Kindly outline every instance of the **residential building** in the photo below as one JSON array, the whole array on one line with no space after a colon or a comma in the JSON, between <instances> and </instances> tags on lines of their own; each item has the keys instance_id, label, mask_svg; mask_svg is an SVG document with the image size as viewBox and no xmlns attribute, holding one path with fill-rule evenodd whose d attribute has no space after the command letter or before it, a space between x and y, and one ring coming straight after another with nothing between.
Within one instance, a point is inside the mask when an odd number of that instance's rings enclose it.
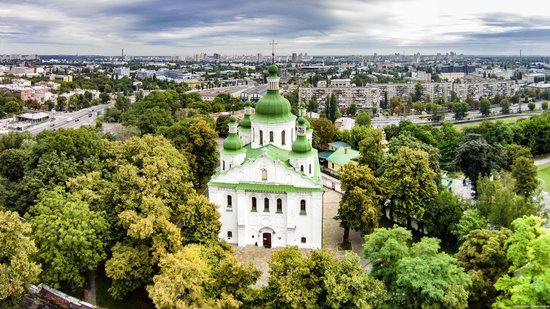
<instances>
[{"instance_id":1,"label":"residential building","mask_svg":"<svg viewBox=\"0 0 550 309\"><path fill-rule=\"evenodd\" d=\"M342 167L349 163L356 165L358 164L358 160L360 156L359 151L351 149L351 147L340 147L332 153L327 159L328 165L328 169L335 173L338 173Z\"/></svg>"}]
</instances>

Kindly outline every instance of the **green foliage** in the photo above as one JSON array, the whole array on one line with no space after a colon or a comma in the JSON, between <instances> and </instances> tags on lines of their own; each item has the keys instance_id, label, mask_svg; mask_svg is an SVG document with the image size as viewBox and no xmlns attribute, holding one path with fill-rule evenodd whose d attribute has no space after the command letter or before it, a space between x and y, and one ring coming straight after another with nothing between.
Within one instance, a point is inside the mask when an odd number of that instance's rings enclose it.
<instances>
[{"instance_id":1,"label":"green foliage","mask_svg":"<svg viewBox=\"0 0 550 309\"><path fill-rule=\"evenodd\" d=\"M311 124L313 129L313 147L320 150L328 150L328 143L332 142L333 138L336 133L336 129L333 123L329 120L325 118L321 118L317 119L310 119Z\"/></svg>"},{"instance_id":2,"label":"green foliage","mask_svg":"<svg viewBox=\"0 0 550 309\"><path fill-rule=\"evenodd\" d=\"M510 264L507 259L505 242L511 234L510 230L503 228L499 230L476 229L466 235L464 243L461 246L456 256L460 266L464 267L473 282L469 300L470 304L475 304L489 308L498 294L493 284L503 275L507 273Z\"/></svg>"},{"instance_id":3,"label":"green foliage","mask_svg":"<svg viewBox=\"0 0 550 309\"><path fill-rule=\"evenodd\" d=\"M510 112L510 107L511 105L509 100L507 99L503 99L502 101L501 99L499 106L500 104L502 114L509 114Z\"/></svg>"},{"instance_id":4,"label":"green foliage","mask_svg":"<svg viewBox=\"0 0 550 309\"><path fill-rule=\"evenodd\" d=\"M200 245L189 245L174 253L162 257L159 264L160 272L153 279L154 284L147 287L150 297L158 308L239 308L249 292L249 286L255 283L261 273L251 265L244 265L237 261L230 251L226 251L219 247L207 247Z\"/></svg>"},{"instance_id":5,"label":"green foliage","mask_svg":"<svg viewBox=\"0 0 550 309\"><path fill-rule=\"evenodd\" d=\"M216 119L215 128L215 129L219 137L226 137L228 136L228 132L229 116L225 115L221 115Z\"/></svg>"},{"instance_id":6,"label":"green foliage","mask_svg":"<svg viewBox=\"0 0 550 309\"><path fill-rule=\"evenodd\" d=\"M438 148L427 144L414 137L409 131L404 131L397 137L392 139L389 145L389 154L397 154L399 150L403 147L408 147L415 150L421 150L427 153L429 157L429 167L434 171L435 175L434 181L438 184L440 183L440 174L441 172L439 163L440 159L440 156Z\"/></svg>"},{"instance_id":7,"label":"green foliage","mask_svg":"<svg viewBox=\"0 0 550 309\"><path fill-rule=\"evenodd\" d=\"M495 284L495 288L502 293L493 305L493 308L507 308L525 305L525 304L542 306L546 306L550 305L550 295L548 291L550 288L550 231L542 226L545 220L538 217L531 216L516 219L512 224L514 232L507 242L508 247L507 252L507 257L511 264L509 271L515 275L511 276L507 274L501 277Z\"/></svg>"},{"instance_id":8,"label":"green foliage","mask_svg":"<svg viewBox=\"0 0 550 309\"><path fill-rule=\"evenodd\" d=\"M480 100L479 107L480 111L483 116L488 116L491 112L491 101L484 97Z\"/></svg>"},{"instance_id":9,"label":"green foliage","mask_svg":"<svg viewBox=\"0 0 550 309\"><path fill-rule=\"evenodd\" d=\"M452 164L459 170L475 184L480 176L482 177L490 175L493 169L497 167L501 159L498 149L488 144L484 138L476 134L469 134L464 137L463 141L459 146L457 150L456 156Z\"/></svg>"},{"instance_id":10,"label":"green foliage","mask_svg":"<svg viewBox=\"0 0 550 309\"><path fill-rule=\"evenodd\" d=\"M530 111L534 111L536 107L536 103L534 102L529 102L528 105L528 107Z\"/></svg>"},{"instance_id":11,"label":"green foliage","mask_svg":"<svg viewBox=\"0 0 550 309\"><path fill-rule=\"evenodd\" d=\"M503 154L502 152L503 160L503 168L507 170L511 171L512 165L515 159L522 157L532 159L533 157L529 148L515 144L508 144L503 147Z\"/></svg>"},{"instance_id":12,"label":"green foliage","mask_svg":"<svg viewBox=\"0 0 550 309\"><path fill-rule=\"evenodd\" d=\"M162 127L157 131L171 141L174 145L187 159L193 175L195 187L198 189L204 188L212 175L218 166L218 149L217 140L218 136L212 124L201 117L190 118L185 119L169 127Z\"/></svg>"},{"instance_id":13,"label":"green foliage","mask_svg":"<svg viewBox=\"0 0 550 309\"><path fill-rule=\"evenodd\" d=\"M528 147L530 148L533 155L538 155L548 153L550 152L550 113L544 113L544 114L531 117L527 119L517 122L513 129L514 133L514 140L517 144Z\"/></svg>"},{"instance_id":14,"label":"green foliage","mask_svg":"<svg viewBox=\"0 0 550 309\"><path fill-rule=\"evenodd\" d=\"M333 92L327 101L327 105L325 111L327 115L327 118L332 122L333 122L337 119L339 111L338 104L336 98L336 97Z\"/></svg>"},{"instance_id":15,"label":"green foliage","mask_svg":"<svg viewBox=\"0 0 550 309\"><path fill-rule=\"evenodd\" d=\"M9 134L1 135L0 136L0 152L2 152L9 149L16 149L21 148L26 141L30 141L32 138L32 136L30 132L19 132L11 131L7 133Z\"/></svg>"},{"instance_id":16,"label":"green foliage","mask_svg":"<svg viewBox=\"0 0 550 309\"><path fill-rule=\"evenodd\" d=\"M512 175L515 180L515 194L521 195L525 197L529 197L535 194L540 182L537 177L537 169L532 158L524 157L519 157L514 160L511 169Z\"/></svg>"},{"instance_id":17,"label":"green foliage","mask_svg":"<svg viewBox=\"0 0 550 309\"><path fill-rule=\"evenodd\" d=\"M32 257L37 251L34 241L30 238L31 232L31 225L21 220L16 212L0 211L0 299L1 307L18 307L18 303L26 293L29 285L38 283L38 277L41 271L40 265L34 262Z\"/></svg>"},{"instance_id":18,"label":"green foliage","mask_svg":"<svg viewBox=\"0 0 550 309\"><path fill-rule=\"evenodd\" d=\"M542 206L539 201L522 196L514 193L516 187L514 179L508 174L502 173L499 178L492 180L488 177L483 177L479 182L477 186L478 192L478 200L476 207L482 216L485 216L492 225L500 227L510 227L510 224L517 218L527 215L538 215Z\"/></svg>"},{"instance_id":19,"label":"green foliage","mask_svg":"<svg viewBox=\"0 0 550 309\"><path fill-rule=\"evenodd\" d=\"M379 170L383 164L385 146L383 143L383 131L379 129L369 129L368 134L360 141L359 145L359 149L361 156L359 160L361 164L367 164L370 168L376 175L380 173Z\"/></svg>"},{"instance_id":20,"label":"green foliage","mask_svg":"<svg viewBox=\"0 0 550 309\"><path fill-rule=\"evenodd\" d=\"M488 225L487 217L486 218L480 214L479 210L474 208L470 208L465 211L462 216L458 223L453 227L451 232L456 236L461 243L466 239L466 237L471 231L479 229L486 229Z\"/></svg>"},{"instance_id":21,"label":"green foliage","mask_svg":"<svg viewBox=\"0 0 550 309\"><path fill-rule=\"evenodd\" d=\"M378 227L378 222L381 216L381 203L382 201L381 190L378 179L372 173L368 166L356 165L349 163L344 166L340 172L340 179L342 184L342 188L345 192L342 198L336 219L341 221L340 224L344 229L344 236L343 243L346 247L349 243L349 229L360 231L364 234L371 232L374 228Z\"/></svg>"},{"instance_id":22,"label":"green foliage","mask_svg":"<svg viewBox=\"0 0 550 309\"><path fill-rule=\"evenodd\" d=\"M316 114L319 110L319 104L316 97L314 96L312 96L312 97L308 103L307 108L307 110L311 112L316 112Z\"/></svg>"},{"instance_id":23,"label":"green foliage","mask_svg":"<svg viewBox=\"0 0 550 309\"><path fill-rule=\"evenodd\" d=\"M543 101L541 104L542 111L543 110L547 110L549 105L548 101Z\"/></svg>"},{"instance_id":24,"label":"green foliage","mask_svg":"<svg viewBox=\"0 0 550 309\"><path fill-rule=\"evenodd\" d=\"M512 128L510 124L505 123L501 121L491 122L493 121L484 121L479 125L465 128L464 133L465 135L470 134L478 134L482 136L488 143L494 146L498 144L504 145L512 143L514 138L514 133Z\"/></svg>"},{"instance_id":25,"label":"green foliage","mask_svg":"<svg viewBox=\"0 0 550 309\"><path fill-rule=\"evenodd\" d=\"M369 111L362 111L357 115L356 120L356 124L362 126L370 127L371 125L371 115Z\"/></svg>"},{"instance_id":26,"label":"green foliage","mask_svg":"<svg viewBox=\"0 0 550 309\"><path fill-rule=\"evenodd\" d=\"M361 141L368 137L374 129L364 126L355 126L350 130L341 130L337 131L338 137L337 139L343 141L347 143L354 149L359 149L359 145Z\"/></svg>"},{"instance_id":27,"label":"green foliage","mask_svg":"<svg viewBox=\"0 0 550 309\"><path fill-rule=\"evenodd\" d=\"M467 103L463 102L456 102L454 103L450 103L449 106L450 110L454 113L454 118L457 120L461 120L465 118L469 109L469 105Z\"/></svg>"},{"instance_id":28,"label":"green foliage","mask_svg":"<svg viewBox=\"0 0 550 309\"><path fill-rule=\"evenodd\" d=\"M433 202L426 209L422 221L429 234L437 237L445 241L454 242L454 239L452 231L459 222L463 213L463 202L452 192L448 190L442 190L437 196Z\"/></svg>"},{"instance_id":29,"label":"green foliage","mask_svg":"<svg viewBox=\"0 0 550 309\"><path fill-rule=\"evenodd\" d=\"M82 201L79 195L64 192L63 187L56 187L52 190L42 192L39 196L38 203L31 208L27 217L30 221L33 231L33 237L39 250L37 255L38 259L44 266L44 270L41 276L43 282L55 288L68 287L74 291L84 286L85 280L84 273L95 269L100 262L106 257L104 244L109 226L101 214L90 210L87 203Z\"/></svg>"},{"instance_id":30,"label":"green foliage","mask_svg":"<svg viewBox=\"0 0 550 309\"><path fill-rule=\"evenodd\" d=\"M123 112L127 111L130 108L131 104L130 100L128 97L121 94L118 94L116 98L115 104L115 108Z\"/></svg>"},{"instance_id":31,"label":"green foliage","mask_svg":"<svg viewBox=\"0 0 550 309\"><path fill-rule=\"evenodd\" d=\"M357 113L357 105L355 103L351 103L348 109L347 110L347 114L348 116L352 116L352 117L356 115Z\"/></svg>"},{"instance_id":32,"label":"green foliage","mask_svg":"<svg viewBox=\"0 0 550 309\"><path fill-rule=\"evenodd\" d=\"M439 149L440 157L440 164L443 169L450 170L454 170L453 161L456 156L456 152L459 145L461 141L463 136L461 132L456 129L450 122L443 122L441 128L441 137L438 141L437 148Z\"/></svg>"},{"instance_id":33,"label":"green foliage","mask_svg":"<svg viewBox=\"0 0 550 309\"><path fill-rule=\"evenodd\" d=\"M392 219L401 224L409 224L411 218L421 220L427 207L431 204L437 195L436 173L430 168L428 155L425 151L412 149L408 147L401 147L397 154L390 154L387 159L384 172L381 179L381 183L387 198L391 200L390 208L391 206Z\"/></svg>"}]
</instances>

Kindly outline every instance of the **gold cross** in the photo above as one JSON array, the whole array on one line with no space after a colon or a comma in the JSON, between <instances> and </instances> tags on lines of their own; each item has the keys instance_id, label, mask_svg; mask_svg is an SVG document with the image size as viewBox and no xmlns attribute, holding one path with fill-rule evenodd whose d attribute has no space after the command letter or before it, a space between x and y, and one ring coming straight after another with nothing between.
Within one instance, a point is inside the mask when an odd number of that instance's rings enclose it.
<instances>
[{"instance_id":1,"label":"gold cross","mask_svg":"<svg viewBox=\"0 0 550 309\"><path fill-rule=\"evenodd\" d=\"M272 45L272 64L276 63L275 62L275 45L277 45L277 44L273 39L272 42L269 44Z\"/></svg>"}]
</instances>

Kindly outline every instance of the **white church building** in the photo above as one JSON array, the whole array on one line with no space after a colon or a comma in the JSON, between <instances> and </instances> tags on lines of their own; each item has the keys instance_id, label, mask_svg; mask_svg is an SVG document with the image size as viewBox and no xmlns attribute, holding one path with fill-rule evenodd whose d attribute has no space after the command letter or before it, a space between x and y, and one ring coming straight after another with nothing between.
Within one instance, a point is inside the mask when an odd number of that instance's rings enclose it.
<instances>
[{"instance_id":1,"label":"white church building","mask_svg":"<svg viewBox=\"0 0 550 309\"><path fill-rule=\"evenodd\" d=\"M254 245L268 248L295 245L301 248L322 248L322 214L323 190L317 150L312 147L312 130L309 122L304 118L305 110L301 109L299 118L292 114L289 101L279 94L278 67L272 64L269 68L268 87L267 94L258 101L253 115L251 106L246 105L244 117L239 124L236 117L231 116L229 126L229 135L224 141L220 156L219 169L208 184L209 201L218 205L222 224L219 237L227 242L241 246Z\"/></svg>"}]
</instances>

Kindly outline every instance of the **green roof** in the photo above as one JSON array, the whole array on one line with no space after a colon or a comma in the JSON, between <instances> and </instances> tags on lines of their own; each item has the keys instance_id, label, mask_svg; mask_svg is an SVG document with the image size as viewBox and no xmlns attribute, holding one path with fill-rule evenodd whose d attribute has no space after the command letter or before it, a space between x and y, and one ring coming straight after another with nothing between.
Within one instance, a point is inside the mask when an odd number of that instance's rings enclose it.
<instances>
[{"instance_id":1,"label":"green roof","mask_svg":"<svg viewBox=\"0 0 550 309\"><path fill-rule=\"evenodd\" d=\"M255 109L256 113L251 116L251 120L256 122L265 123L280 123L294 121L296 120L296 116L291 113L291 108L290 103L287 99L280 95L279 90L268 90L266 95L262 97L256 105Z\"/></svg>"},{"instance_id":2,"label":"green roof","mask_svg":"<svg viewBox=\"0 0 550 309\"><path fill-rule=\"evenodd\" d=\"M344 147L340 147L331 155L327 158L327 161L337 164L342 166L348 163L353 159L357 159L360 155L359 151L351 149L351 148ZM345 152L347 148L347 153L345 153Z\"/></svg>"},{"instance_id":3,"label":"green roof","mask_svg":"<svg viewBox=\"0 0 550 309\"><path fill-rule=\"evenodd\" d=\"M320 187L298 187L290 185L269 184L251 183L227 183L215 182L211 182L207 185L218 187L231 188L239 190L243 190L259 192L322 192L324 188Z\"/></svg>"},{"instance_id":4,"label":"green roof","mask_svg":"<svg viewBox=\"0 0 550 309\"><path fill-rule=\"evenodd\" d=\"M318 156L320 159L324 159L325 160L329 157L335 152L331 151L322 151L324 152L319 152Z\"/></svg>"},{"instance_id":5,"label":"green roof","mask_svg":"<svg viewBox=\"0 0 550 309\"><path fill-rule=\"evenodd\" d=\"M352 146L347 143L342 141L334 141L336 142L332 142L328 144L328 145L333 147L337 149L341 148L342 147L350 147Z\"/></svg>"},{"instance_id":6,"label":"green roof","mask_svg":"<svg viewBox=\"0 0 550 309\"><path fill-rule=\"evenodd\" d=\"M223 143L223 148L224 150L233 151L239 150L243 147L243 143L239 137L236 133L230 133Z\"/></svg>"},{"instance_id":7,"label":"green roof","mask_svg":"<svg viewBox=\"0 0 550 309\"><path fill-rule=\"evenodd\" d=\"M243 118L240 122L239 124L241 128L251 128L251 126L250 115L246 114L245 114Z\"/></svg>"}]
</instances>

